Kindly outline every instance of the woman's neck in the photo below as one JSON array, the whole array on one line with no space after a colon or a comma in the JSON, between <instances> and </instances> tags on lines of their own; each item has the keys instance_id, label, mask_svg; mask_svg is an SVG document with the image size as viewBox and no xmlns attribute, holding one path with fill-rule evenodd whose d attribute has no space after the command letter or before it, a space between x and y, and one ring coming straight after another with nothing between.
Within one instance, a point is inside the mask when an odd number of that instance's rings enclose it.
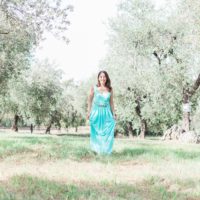
<instances>
[{"instance_id":1,"label":"woman's neck","mask_svg":"<svg viewBox=\"0 0 200 200\"><path fill-rule=\"evenodd\" d=\"M101 84L100 82L99 87L105 88L103 87L107 87L106 86L105 84Z\"/></svg>"}]
</instances>

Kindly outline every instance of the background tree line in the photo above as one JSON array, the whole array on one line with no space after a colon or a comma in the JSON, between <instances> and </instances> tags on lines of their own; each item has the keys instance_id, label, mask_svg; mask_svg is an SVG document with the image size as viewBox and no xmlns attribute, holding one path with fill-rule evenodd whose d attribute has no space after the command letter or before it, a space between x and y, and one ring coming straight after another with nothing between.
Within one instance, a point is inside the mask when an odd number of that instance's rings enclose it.
<instances>
[{"instance_id":1,"label":"background tree line","mask_svg":"<svg viewBox=\"0 0 200 200\"><path fill-rule=\"evenodd\" d=\"M50 1L43 0L41 1L34 0L30 1L20 0L1 0L0 3L0 89L0 115L1 125L8 126L12 126L13 130L18 131L18 123L20 122L22 126L32 125L45 125L48 133L53 124L58 127L69 127L70 125L77 126L84 122L74 103L74 94L69 89L74 91L78 90L72 80L62 81L62 73L55 65L46 61L39 63L33 59L33 55L35 48L44 37L44 31L50 32L57 37L67 43L69 39L65 37L69 24L68 15L73 9L72 5L64 6L62 0Z\"/></svg>"}]
</instances>

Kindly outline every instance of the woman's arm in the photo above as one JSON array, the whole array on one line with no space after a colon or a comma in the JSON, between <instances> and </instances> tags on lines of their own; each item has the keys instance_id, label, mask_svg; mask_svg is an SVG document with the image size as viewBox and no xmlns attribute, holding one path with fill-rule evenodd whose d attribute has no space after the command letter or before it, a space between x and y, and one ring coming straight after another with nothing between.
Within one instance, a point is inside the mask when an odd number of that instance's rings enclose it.
<instances>
[{"instance_id":1,"label":"woman's arm","mask_svg":"<svg viewBox=\"0 0 200 200\"><path fill-rule=\"evenodd\" d=\"M87 114L87 119L89 119L91 110L92 103L94 95L94 89L93 86L90 90L87 103L88 103Z\"/></svg>"},{"instance_id":2,"label":"woman's arm","mask_svg":"<svg viewBox=\"0 0 200 200\"><path fill-rule=\"evenodd\" d=\"M116 118L116 116L114 108L113 94L113 90L112 88L111 93L110 101L111 111L112 113L114 118Z\"/></svg>"}]
</instances>

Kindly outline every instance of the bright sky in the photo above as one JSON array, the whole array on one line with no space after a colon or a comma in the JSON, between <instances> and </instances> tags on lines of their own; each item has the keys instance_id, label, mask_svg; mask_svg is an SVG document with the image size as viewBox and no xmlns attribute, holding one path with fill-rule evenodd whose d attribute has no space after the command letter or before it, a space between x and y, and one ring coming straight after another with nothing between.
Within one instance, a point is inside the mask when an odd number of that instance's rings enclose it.
<instances>
[{"instance_id":1,"label":"bright sky","mask_svg":"<svg viewBox=\"0 0 200 200\"><path fill-rule=\"evenodd\" d=\"M72 78L76 80L84 80L91 76L91 74L98 72L98 65L99 61L103 58L106 53L106 46L105 42L107 35L107 30L105 24L108 18L116 15L116 5L121 1L119 0L68 0L74 7L74 11L70 14L69 18L71 23L67 34L70 41L68 45L63 42L58 40L51 35L47 35L47 39L43 42L41 44L36 53L36 57L40 60L46 59L47 58L51 61L55 61L58 65L65 73L64 77L67 79ZM153 0L161 3L166 0Z\"/></svg>"}]
</instances>

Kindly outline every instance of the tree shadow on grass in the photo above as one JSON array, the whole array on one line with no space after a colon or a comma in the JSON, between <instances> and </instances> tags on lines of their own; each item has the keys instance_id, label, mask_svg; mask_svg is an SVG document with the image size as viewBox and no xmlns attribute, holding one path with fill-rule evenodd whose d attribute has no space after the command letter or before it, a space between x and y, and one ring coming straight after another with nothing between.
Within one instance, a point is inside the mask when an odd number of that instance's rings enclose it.
<instances>
[{"instance_id":1,"label":"tree shadow on grass","mask_svg":"<svg viewBox=\"0 0 200 200\"><path fill-rule=\"evenodd\" d=\"M129 148L125 149L120 152L113 152L112 156L115 157L124 157L122 156L127 157L127 156L130 157L136 157L146 153L149 153L149 150L142 148L127 149Z\"/></svg>"},{"instance_id":2,"label":"tree shadow on grass","mask_svg":"<svg viewBox=\"0 0 200 200\"><path fill-rule=\"evenodd\" d=\"M111 162L133 160L140 158L151 161L160 161L165 160L169 161L184 160L190 160L194 159L196 160L200 160L200 152L188 152L181 149L175 150L168 149L162 148L155 148L157 149L145 147L133 148L126 148L118 152L117 151L113 151L111 155L101 155L97 154L91 150L89 146L75 146L71 143L70 146L62 145L62 147L60 147L53 150L53 151L56 155L56 157L65 158L69 156L73 159L78 160L95 160L101 162ZM63 149L60 152L59 148Z\"/></svg>"},{"instance_id":3,"label":"tree shadow on grass","mask_svg":"<svg viewBox=\"0 0 200 200\"><path fill-rule=\"evenodd\" d=\"M145 157L154 158L164 159L166 158L171 159L169 158L173 159L190 160L195 159L200 160L200 152L188 152L180 149L176 150L161 149L157 149L139 148L136 148L132 149L125 149L120 152L113 152L112 156L118 158L127 158L125 157L137 158L137 157L145 155Z\"/></svg>"},{"instance_id":4,"label":"tree shadow on grass","mask_svg":"<svg viewBox=\"0 0 200 200\"><path fill-rule=\"evenodd\" d=\"M71 137L85 137L83 138L88 137L91 135L89 134L53 134L57 136Z\"/></svg>"},{"instance_id":5,"label":"tree shadow on grass","mask_svg":"<svg viewBox=\"0 0 200 200\"><path fill-rule=\"evenodd\" d=\"M174 150L173 152L176 156L178 158L186 160L187 159L199 159L200 161L200 151L198 152L189 152L185 151L178 149L180 150Z\"/></svg>"}]
</instances>

